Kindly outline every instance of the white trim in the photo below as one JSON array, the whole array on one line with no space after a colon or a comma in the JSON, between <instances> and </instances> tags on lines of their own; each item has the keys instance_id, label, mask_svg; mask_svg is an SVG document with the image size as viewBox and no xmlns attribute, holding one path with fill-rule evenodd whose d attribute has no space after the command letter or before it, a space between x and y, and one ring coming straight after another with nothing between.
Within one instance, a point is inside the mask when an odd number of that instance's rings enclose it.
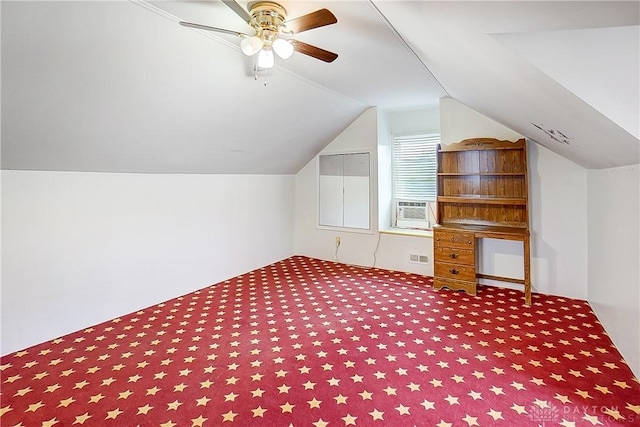
<instances>
[{"instance_id":1,"label":"white trim","mask_svg":"<svg viewBox=\"0 0 640 427\"><path fill-rule=\"evenodd\" d=\"M393 228L378 231L380 234L384 234L405 236L427 238L433 238L433 230L404 229L394 228Z\"/></svg>"}]
</instances>

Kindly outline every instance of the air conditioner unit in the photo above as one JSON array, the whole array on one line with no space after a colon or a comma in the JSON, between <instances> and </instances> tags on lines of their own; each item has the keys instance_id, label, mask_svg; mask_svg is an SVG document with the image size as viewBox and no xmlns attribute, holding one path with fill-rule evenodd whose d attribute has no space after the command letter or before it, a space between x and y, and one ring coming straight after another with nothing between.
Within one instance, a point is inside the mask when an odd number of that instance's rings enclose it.
<instances>
[{"instance_id":1,"label":"air conditioner unit","mask_svg":"<svg viewBox=\"0 0 640 427\"><path fill-rule=\"evenodd\" d=\"M396 201L396 226L399 228L408 228L429 229L430 227L428 212L428 206L427 202L413 201Z\"/></svg>"}]
</instances>

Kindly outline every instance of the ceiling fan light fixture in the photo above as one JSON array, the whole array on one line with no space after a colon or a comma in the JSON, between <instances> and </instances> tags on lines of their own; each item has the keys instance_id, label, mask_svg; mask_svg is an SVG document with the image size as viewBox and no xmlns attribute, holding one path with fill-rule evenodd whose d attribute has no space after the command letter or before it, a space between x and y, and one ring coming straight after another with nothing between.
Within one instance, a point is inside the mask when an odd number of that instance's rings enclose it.
<instances>
[{"instance_id":1,"label":"ceiling fan light fixture","mask_svg":"<svg viewBox=\"0 0 640 427\"><path fill-rule=\"evenodd\" d=\"M257 66L262 69L268 69L274 67L274 56L272 48L265 47L259 51L258 56L257 62Z\"/></svg>"},{"instance_id":2,"label":"ceiling fan light fixture","mask_svg":"<svg viewBox=\"0 0 640 427\"><path fill-rule=\"evenodd\" d=\"M257 56L255 60L256 73L258 68L265 70L275 66L275 55L282 59L288 59L295 52L329 63L337 59L338 55L334 53L289 37L302 32L338 23L332 12L325 8L291 19L287 19L287 13L284 7L272 0L264 0L250 1L246 7L242 5L236 0L222 0L231 10L250 26L253 36L246 33L184 21L179 21L180 25L206 31L212 31L239 37L241 50L245 56ZM278 38L284 35L283 39Z\"/></svg>"},{"instance_id":3,"label":"ceiling fan light fixture","mask_svg":"<svg viewBox=\"0 0 640 427\"><path fill-rule=\"evenodd\" d=\"M290 58L294 51L294 47L293 44L286 40L282 39L276 39L272 44L273 51L281 58L286 60L286 59Z\"/></svg>"},{"instance_id":4,"label":"ceiling fan light fixture","mask_svg":"<svg viewBox=\"0 0 640 427\"><path fill-rule=\"evenodd\" d=\"M261 51L264 45L264 41L260 37L256 36L252 36L243 39L240 44L241 45L241 49L244 54L248 56L252 56Z\"/></svg>"}]
</instances>

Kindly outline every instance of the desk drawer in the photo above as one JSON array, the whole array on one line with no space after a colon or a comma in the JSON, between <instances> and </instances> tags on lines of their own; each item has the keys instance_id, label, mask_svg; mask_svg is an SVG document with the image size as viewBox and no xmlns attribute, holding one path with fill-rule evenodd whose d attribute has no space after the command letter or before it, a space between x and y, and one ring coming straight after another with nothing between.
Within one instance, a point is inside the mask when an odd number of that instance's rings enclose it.
<instances>
[{"instance_id":1,"label":"desk drawer","mask_svg":"<svg viewBox=\"0 0 640 427\"><path fill-rule=\"evenodd\" d=\"M469 282L449 279L441 278L434 278L434 289L438 289L447 288L453 290L462 290L472 295L476 295L476 291L477 287L476 282Z\"/></svg>"},{"instance_id":2,"label":"desk drawer","mask_svg":"<svg viewBox=\"0 0 640 427\"><path fill-rule=\"evenodd\" d=\"M476 281L476 273L474 265L470 266L466 265L453 264L438 262L435 263L434 273L435 277L444 278L448 278L457 280L462 281Z\"/></svg>"},{"instance_id":3,"label":"desk drawer","mask_svg":"<svg viewBox=\"0 0 640 427\"><path fill-rule=\"evenodd\" d=\"M435 247L455 247L460 248L475 249L475 237L474 233L436 229L434 232L434 241Z\"/></svg>"},{"instance_id":4,"label":"desk drawer","mask_svg":"<svg viewBox=\"0 0 640 427\"><path fill-rule=\"evenodd\" d=\"M434 258L437 263L439 262L452 263L467 265L475 265L475 251L472 249L463 249L452 247L434 247Z\"/></svg>"}]
</instances>

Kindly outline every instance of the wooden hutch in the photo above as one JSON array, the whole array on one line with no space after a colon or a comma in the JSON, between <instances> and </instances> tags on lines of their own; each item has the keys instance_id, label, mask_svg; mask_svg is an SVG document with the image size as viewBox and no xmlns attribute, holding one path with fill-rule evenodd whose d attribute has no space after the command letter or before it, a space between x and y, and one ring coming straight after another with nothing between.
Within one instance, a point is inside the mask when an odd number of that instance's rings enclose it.
<instances>
[{"instance_id":1,"label":"wooden hutch","mask_svg":"<svg viewBox=\"0 0 640 427\"><path fill-rule=\"evenodd\" d=\"M444 287L455 290L463 290L475 296L478 279L487 279L524 285L525 303L531 305L530 258L530 239L528 215L528 191L526 142L523 138L515 142L505 141L489 138L475 138L452 144L438 146L438 169L437 224L434 228L434 288L439 289ZM478 273L478 255L476 251L476 241L481 238L504 239L522 241L524 248L524 279L519 279Z\"/></svg>"}]
</instances>

